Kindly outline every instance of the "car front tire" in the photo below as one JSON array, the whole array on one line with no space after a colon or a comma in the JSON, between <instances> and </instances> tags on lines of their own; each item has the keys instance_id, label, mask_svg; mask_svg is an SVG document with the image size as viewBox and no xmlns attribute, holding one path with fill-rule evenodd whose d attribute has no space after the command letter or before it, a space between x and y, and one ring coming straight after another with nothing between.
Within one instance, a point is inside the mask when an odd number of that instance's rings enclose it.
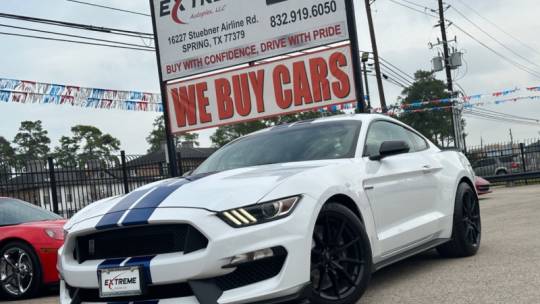
<instances>
[{"instance_id":1,"label":"car front tire","mask_svg":"<svg viewBox=\"0 0 540 304\"><path fill-rule=\"evenodd\" d=\"M481 222L479 201L475 192L467 183L461 183L458 188L456 196L453 223L452 237L451 241L440 246L437 249L440 254L445 257L467 257L475 255L479 250L481 239Z\"/></svg>"},{"instance_id":2,"label":"car front tire","mask_svg":"<svg viewBox=\"0 0 540 304\"><path fill-rule=\"evenodd\" d=\"M5 244L0 250L0 290L9 299L15 300L29 298L35 295L41 289L41 269L39 259L32 248L25 243L16 241Z\"/></svg>"},{"instance_id":3,"label":"car front tire","mask_svg":"<svg viewBox=\"0 0 540 304\"><path fill-rule=\"evenodd\" d=\"M370 243L363 224L357 216L348 208L338 203L330 202L323 207L316 222L313 236L311 256L311 289L309 299L310 303L319 304L338 304L355 303L364 293L371 278L372 264L372 256Z\"/></svg>"}]
</instances>

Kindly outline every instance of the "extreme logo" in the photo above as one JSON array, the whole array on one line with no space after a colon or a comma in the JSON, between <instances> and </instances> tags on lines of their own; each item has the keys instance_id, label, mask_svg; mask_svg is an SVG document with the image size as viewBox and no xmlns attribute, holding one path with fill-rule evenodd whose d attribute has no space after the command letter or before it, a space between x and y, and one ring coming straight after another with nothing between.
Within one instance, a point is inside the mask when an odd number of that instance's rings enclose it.
<instances>
[{"instance_id":1,"label":"extreme logo","mask_svg":"<svg viewBox=\"0 0 540 304\"><path fill-rule=\"evenodd\" d=\"M160 0L159 3L159 16L162 17L168 16L170 15L173 21L178 24L187 24L186 19L180 14L184 12L188 9L193 10L199 8L204 8L211 4L222 1L224 0Z\"/></svg>"}]
</instances>

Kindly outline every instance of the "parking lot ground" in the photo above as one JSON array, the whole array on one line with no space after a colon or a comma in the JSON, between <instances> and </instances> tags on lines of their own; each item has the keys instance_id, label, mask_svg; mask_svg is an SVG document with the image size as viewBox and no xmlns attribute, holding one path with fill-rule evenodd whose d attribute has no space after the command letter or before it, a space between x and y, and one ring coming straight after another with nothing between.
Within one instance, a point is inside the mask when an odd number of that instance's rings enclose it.
<instances>
[{"instance_id":1,"label":"parking lot ground","mask_svg":"<svg viewBox=\"0 0 540 304\"><path fill-rule=\"evenodd\" d=\"M483 232L481 249L476 257L461 259L445 259L440 257L433 251L414 257L388 267L374 274L371 284L359 304L406 303L417 304L430 303L447 304L540 303L540 185L511 188L495 188L494 193L481 198L481 205ZM58 304L56 297L46 297L29 301L5 302L11 304Z\"/></svg>"}]
</instances>

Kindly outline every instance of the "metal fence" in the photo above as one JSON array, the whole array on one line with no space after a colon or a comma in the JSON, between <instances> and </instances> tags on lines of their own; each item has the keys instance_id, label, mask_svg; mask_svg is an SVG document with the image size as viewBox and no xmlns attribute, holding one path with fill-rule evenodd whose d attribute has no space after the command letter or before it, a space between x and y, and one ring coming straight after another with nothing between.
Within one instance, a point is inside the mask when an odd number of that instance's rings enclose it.
<instances>
[{"instance_id":1,"label":"metal fence","mask_svg":"<svg viewBox=\"0 0 540 304\"><path fill-rule=\"evenodd\" d=\"M523 140L525 141L500 143L470 147L468 148L467 155L477 175L483 177L493 183L498 184L502 184L512 182L520 182L525 183L540 182L540 139Z\"/></svg>"},{"instance_id":2,"label":"metal fence","mask_svg":"<svg viewBox=\"0 0 540 304\"><path fill-rule=\"evenodd\" d=\"M92 202L108 197L127 193L143 185L170 177L168 167L165 160L154 159L138 155L127 155L123 152L119 155L103 160L96 160L88 161L83 165L76 167L62 167L52 156L46 159L29 161L22 165L15 166L0 162L0 196L18 198L49 210L68 218ZM179 158L179 166L183 172L187 172L199 166L206 159L201 157Z\"/></svg>"}]
</instances>

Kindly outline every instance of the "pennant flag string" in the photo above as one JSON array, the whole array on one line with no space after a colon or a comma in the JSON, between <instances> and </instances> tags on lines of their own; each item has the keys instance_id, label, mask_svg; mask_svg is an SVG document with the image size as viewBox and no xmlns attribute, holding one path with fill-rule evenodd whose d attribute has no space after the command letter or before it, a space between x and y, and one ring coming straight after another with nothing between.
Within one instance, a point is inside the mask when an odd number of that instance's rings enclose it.
<instances>
[{"instance_id":1,"label":"pennant flag string","mask_svg":"<svg viewBox=\"0 0 540 304\"><path fill-rule=\"evenodd\" d=\"M163 107L160 94L150 93L135 91L125 91L94 88L88 88L47 83L0 78L0 102L12 102L30 104L67 104L80 107L102 109L113 109L133 111L140 111L163 112Z\"/></svg>"},{"instance_id":2,"label":"pennant flag string","mask_svg":"<svg viewBox=\"0 0 540 304\"><path fill-rule=\"evenodd\" d=\"M68 105L86 108L103 109L111 109L132 111L163 112L163 106L160 94L135 91L128 91L93 88L20 80L0 78L0 102L6 102L26 104L45 104ZM391 110L395 113L414 113L428 111L444 111L456 105L461 105L465 108L490 105L497 105L526 100L540 100L540 95L522 96L511 97L511 95L525 91L531 94L540 92L540 86L532 86L524 89L516 88L493 92L488 94L478 94L455 98L446 98L431 100L421 100L399 105L400 109ZM328 106L317 110L324 112L335 112L341 110L351 110L357 107L356 102ZM381 113L382 109L377 108L370 110L374 113Z\"/></svg>"}]
</instances>

